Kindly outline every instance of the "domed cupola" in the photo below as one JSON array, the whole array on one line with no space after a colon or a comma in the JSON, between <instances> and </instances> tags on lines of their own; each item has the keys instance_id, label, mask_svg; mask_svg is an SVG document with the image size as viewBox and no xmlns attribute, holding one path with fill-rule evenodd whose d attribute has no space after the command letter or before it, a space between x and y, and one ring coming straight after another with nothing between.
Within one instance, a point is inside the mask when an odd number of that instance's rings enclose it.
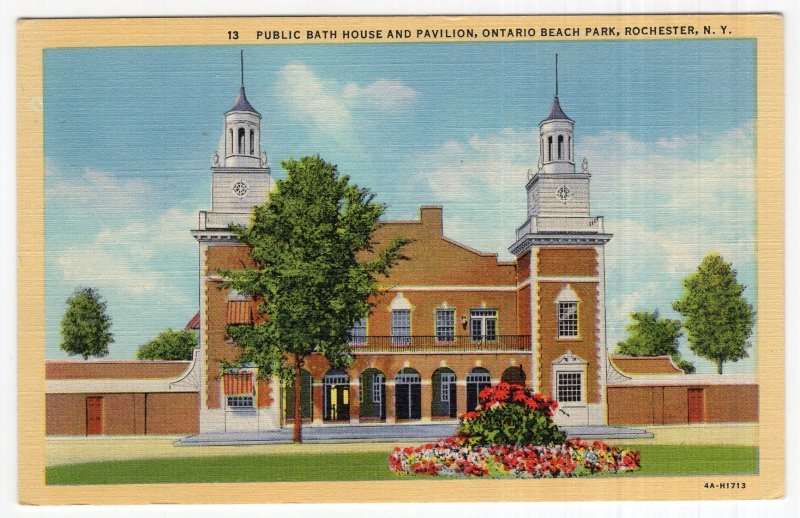
<instances>
[{"instance_id":1,"label":"domed cupola","mask_svg":"<svg viewBox=\"0 0 800 518\"><path fill-rule=\"evenodd\" d=\"M565 114L560 104L558 94L558 58L556 54L556 69L555 94L549 115L539 124L540 136L540 155L537 169L546 173L566 173L575 172L573 140L574 121Z\"/></svg>"},{"instance_id":2,"label":"domed cupola","mask_svg":"<svg viewBox=\"0 0 800 518\"><path fill-rule=\"evenodd\" d=\"M244 69L242 63L242 82L233 107L225 113L224 133L223 138L224 146L222 163L217 165L224 167L255 168L264 167L266 163L266 156L262 156L261 145L261 114L251 105L246 96L244 84Z\"/></svg>"}]
</instances>

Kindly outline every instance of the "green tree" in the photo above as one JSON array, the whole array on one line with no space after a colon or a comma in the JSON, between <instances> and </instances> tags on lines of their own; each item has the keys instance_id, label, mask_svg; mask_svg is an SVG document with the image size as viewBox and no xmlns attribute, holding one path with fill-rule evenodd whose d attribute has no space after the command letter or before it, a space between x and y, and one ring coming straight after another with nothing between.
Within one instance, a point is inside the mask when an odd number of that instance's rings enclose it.
<instances>
[{"instance_id":1,"label":"green tree","mask_svg":"<svg viewBox=\"0 0 800 518\"><path fill-rule=\"evenodd\" d=\"M61 348L70 355L81 355L86 361L90 356L101 357L108 355L108 345L114 342L113 335L110 331L112 320L106 313L106 303L94 288L78 288L67 301L67 307L61 322Z\"/></svg>"},{"instance_id":2,"label":"green tree","mask_svg":"<svg viewBox=\"0 0 800 518\"><path fill-rule=\"evenodd\" d=\"M737 282L736 273L731 264L724 261L720 255L713 253L705 257L696 271L683 280L685 291L681 299L673 303L674 309L684 316L684 326L687 332L690 348L696 354L712 361L717 365L717 374L722 374L724 362L735 362L748 356L747 348L751 346L749 341L755 321L755 313L751 304L744 298L743 293L746 287Z\"/></svg>"},{"instance_id":3,"label":"green tree","mask_svg":"<svg viewBox=\"0 0 800 518\"><path fill-rule=\"evenodd\" d=\"M695 371L694 365L690 362L680 358L679 339L683 333L681 329L682 325L681 321L667 318L660 318L657 309L653 313L645 312L635 312L631 313L632 322L626 328L629 334L628 339L618 343L614 353L635 356L662 356L669 355L672 359L684 372L691 373Z\"/></svg>"},{"instance_id":4,"label":"green tree","mask_svg":"<svg viewBox=\"0 0 800 518\"><path fill-rule=\"evenodd\" d=\"M196 346L196 335L194 331L188 330L182 330L178 331L168 328L152 340L138 349L137 354L137 359L148 360L191 360L193 351Z\"/></svg>"},{"instance_id":5,"label":"green tree","mask_svg":"<svg viewBox=\"0 0 800 518\"><path fill-rule=\"evenodd\" d=\"M323 354L333 367L345 367L352 362L347 333L357 319L367 316L371 306L369 298L378 291L376 275L386 276L398 261L404 259L401 248L410 241L399 237L377 252L372 236L386 207L374 202L374 193L350 183L348 175L340 176L335 166L316 156L282 162L288 177L277 182L277 187L266 204L255 207L250 227L235 229L239 240L250 246L250 254L255 266L222 271L224 286L252 296L260 301L259 314L266 316L253 326L229 326L228 333L243 349L239 361L256 363L262 376L274 372L287 381L298 379L305 361L314 351ZM300 383L294 383L294 442L302 442L300 410Z\"/></svg>"}]
</instances>

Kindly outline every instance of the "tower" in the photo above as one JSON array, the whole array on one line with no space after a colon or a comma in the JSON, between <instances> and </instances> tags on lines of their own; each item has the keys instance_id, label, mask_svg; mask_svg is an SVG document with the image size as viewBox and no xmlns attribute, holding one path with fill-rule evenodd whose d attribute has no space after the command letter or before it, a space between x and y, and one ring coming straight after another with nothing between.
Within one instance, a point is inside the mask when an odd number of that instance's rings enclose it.
<instances>
[{"instance_id":1,"label":"tower","mask_svg":"<svg viewBox=\"0 0 800 518\"><path fill-rule=\"evenodd\" d=\"M558 93L558 63L556 55L556 70L555 93L549 114L539 125L539 158L536 172L529 174L527 185L527 221L516 231L516 241L509 249L517 258L520 305L529 309L530 321L522 323L522 330L531 333L531 344L533 389L553 397L560 402L556 422L575 425L606 423L605 393L607 364L605 317L604 246L613 236L604 233L602 217L591 217L589 189L590 176L586 159L582 162L580 170L576 170L574 148L574 121L566 115L561 106Z\"/></svg>"},{"instance_id":2,"label":"tower","mask_svg":"<svg viewBox=\"0 0 800 518\"><path fill-rule=\"evenodd\" d=\"M225 112L220 147L211 157L212 188L211 211L199 211L198 228L191 232L199 244L200 367L201 371L200 408L200 431L252 431L278 427L278 407L270 407L272 382L257 378L254 365L241 365L237 368L226 368L227 362L234 362L239 356L238 349L227 339L227 325L252 324L257 305L250 298L223 287L220 270L252 264L248 247L238 241L230 225L249 226L253 207L265 203L271 187L271 177L266 154L262 150L262 116L249 102L245 93L243 58L242 54L242 82L232 108Z\"/></svg>"}]
</instances>

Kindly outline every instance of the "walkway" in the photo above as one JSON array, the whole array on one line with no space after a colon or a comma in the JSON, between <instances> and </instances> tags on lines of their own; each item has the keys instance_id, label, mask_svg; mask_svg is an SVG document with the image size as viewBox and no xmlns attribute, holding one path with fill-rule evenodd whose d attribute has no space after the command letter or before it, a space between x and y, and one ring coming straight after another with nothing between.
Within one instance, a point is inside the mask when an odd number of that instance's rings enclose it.
<instances>
[{"instance_id":1,"label":"walkway","mask_svg":"<svg viewBox=\"0 0 800 518\"><path fill-rule=\"evenodd\" d=\"M434 441L455 434L457 424L406 424L362 425L339 425L303 426L303 443L387 442L399 441L414 442ZM291 443L293 430L289 427L275 430L251 432L207 433L180 438L175 444L179 446L216 446L262 444L280 444ZM639 439L653 437L650 433L643 429L602 426L583 426L579 427L561 427L571 437L579 437L583 439Z\"/></svg>"}]
</instances>

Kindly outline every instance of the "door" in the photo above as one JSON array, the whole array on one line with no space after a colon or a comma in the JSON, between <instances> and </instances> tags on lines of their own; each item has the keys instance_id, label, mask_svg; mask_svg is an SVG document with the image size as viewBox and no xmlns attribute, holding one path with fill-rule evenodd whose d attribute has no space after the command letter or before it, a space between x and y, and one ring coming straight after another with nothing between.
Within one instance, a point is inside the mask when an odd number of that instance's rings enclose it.
<instances>
[{"instance_id":1,"label":"door","mask_svg":"<svg viewBox=\"0 0 800 518\"><path fill-rule=\"evenodd\" d=\"M479 393L485 388L491 386L491 378L488 370L479 367L474 369L468 374L466 387L467 391L467 411L471 411L475 410L479 403Z\"/></svg>"},{"instance_id":2,"label":"door","mask_svg":"<svg viewBox=\"0 0 800 518\"><path fill-rule=\"evenodd\" d=\"M102 419L103 410L102 397L86 397L86 435L99 435L103 433L103 417Z\"/></svg>"},{"instance_id":3,"label":"door","mask_svg":"<svg viewBox=\"0 0 800 518\"><path fill-rule=\"evenodd\" d=\"M421 419L421 379L417 371L409 368L401 370L395 379L395 415L397 420L417 419Z\"/></svg>"},{"instance_id":4,"label":"door","mask_svg":"<svg viewBox=\"0 0 800 518\"><path fill-rule=\"evenodd\" d=\"M701 423L705 422L704 409L704 391L700 388L695 389L688 389L688 423Z\"/></svg>"},{"instance_id":5,"label":"door","mask_svg":"<svg viewBox=\"0 0 800 518\"><path fill-rule=\"evenodd\" d=\"M472 342L478 342L495 341L497 337L497 311L492 309L474 309L470 311L470 333Z\"/></svg>"}]
</instances>

